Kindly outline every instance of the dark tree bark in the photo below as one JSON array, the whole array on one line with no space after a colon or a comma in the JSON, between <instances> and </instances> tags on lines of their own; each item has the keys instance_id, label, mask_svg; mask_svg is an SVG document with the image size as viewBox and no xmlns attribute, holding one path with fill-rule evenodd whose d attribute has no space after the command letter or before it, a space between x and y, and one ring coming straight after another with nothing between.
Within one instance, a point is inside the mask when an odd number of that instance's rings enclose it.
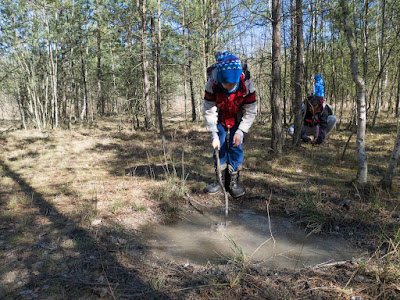
<instances>
[{"instance_id":1,"label":"dark tree bark","mask_svg":"<svg viewBox=\"0 0 400 300\"><path fill-rule=\"evenodd\" d=\"M398 82L396 100L396 105L395 112L397 118L399 115L400 96L400 62L399 60L398 69L399 74L398 78Z\"/></svg>"},{"instance_id":2,"label":"dark tree bark","mask_svg":"<svg viewBox=\"0 0 400 300\"><path fill-rule=\"evenodd\" d=\"M271 147L274 152L278 154L282 154L282 117L281 106L282 108L281 99L281 28L281 5L280 0L272 0L272 25L273 29L272 40L272 90L271 101L272 123L272 130Z\"/></svg>"},{"instance_id":3,"label":"dark tree bark","mask_svg":"<svg viewBox=\"0 0 400 300\"><path fill-rule=\"evenodd\" d=\"M303 29L303 23L302 0L296 0L296 22L297 52L296 67L294 88L295 86L295 94L293 106L294 116L295 133L293 136L293 145L299 145L303 118L302 117L301 109L302 97L302 92L303 72L304 64L303 60L304 52Z\"/></svg>"},{"instance_id":4,"label":"dark tree bark","mask_svg":"<svg viewBox=\"0 0 400 300\"><path fill-rule=\"evenodd\" d=\"M161 57L160 59L161 51L161 36L162 38L161 31L161 4L160 0L158 0L157 4L158 14L157 16L158 20L158 31L157 52L157 74L156 78L157 82L156 81L157 96L156 107L158 118L159 129L162 140L162 146L165 152L166 148L166 141L163 128L163 124L161 106L161 86L160 82L161 62Z\"/></svg>"},{"instance_id":5,"label":"dark tree bark","mask_svg":"<svg viewBox=\"0 0 400 300\"><path fill-rule=\"evenodd\" d=\"M62 33L61 38L61 57L62 63L61 61L62 67L62 108L63 106L62 113L62 117L66 119L67 101L67 85L66 64L66 58L65 51L66 53L65 46L64 37ZM62 31L63 29L63 10L61 7L60 12L60 24Z\"/></svg>"},{"instance_id":6,"label":"dark tree bark","mask_svg":"<svg viewBox=\"0 0 400 300\"><path fill-rule=\"evenodd\" d=\"M185 6L182 2L182 37L183 57L183 66L182 64L183 69L184 93L184 100L185 118L185 122L187 122L187 74L186 76L187 71L186 62L186 47L185 28Z\"/></svg>"},{"instance_id":7,"label":"dark tree bark","mask_svg":"<svg viewBox=\"0 0 400 300\"><path fill-rule=\"evenodd\" d=\"M189 59L188 63L189 79L189 84L191 96L192 116L192 120L193 122L196 121L197 116L196 113L196 104L194 92L193 74L192 69L192 58L193 56L191 44L191 34L189 26L188 28L188 53Z\"/></svg>"},{"instance_id":8,"label":"dark tree bark","mask_svg":"<svg viewBox=\"0 0 400 300\"><path fill-rule=\"evenodd\" d=\"M284 44L283 42L284 52L284 63L283 90L283 122L285 129L287 125L287 96L286 98L287 92L286 87L287 79L286 81L287 75L287 50L285 44L286 38L286 34L285 25L284 27L285 22L283 21L283 36ZM282 19L285 20L284 18Z\"/></svg>"},{"instance_id":9,"label":"dark tree bark","mask_svg":"<svg viewBox=\"0 0 400 300\"><path fill-rule=\"evenodd\" d=\"M147 53L147 49L146 18L146 14L147 4L146 0L142 0L142 5L140 5L140 0L137 0L136 5L137 5L140 35L141 51L142 78L143 84L143 98L145 106L145 126L148 130L152 125L151 115L150 92L150 86L147 69L148 67Z\"/></svg>"},{"instance_id":10,"label":"dark tree bark","mask_svg":"<svg viewBox=\"0 0 400 300\"><path fill-rule=\"evenodd\" d=\"M394 147L389 163L389 165L385 173L381 182L382 186L385 187L390 187L392 186L392 182L398 162L399 157L400 153L400 130L399 128L397 135Z\"/></svg>"},{"instance_id":11,"label":"dark tree bark","mask_svg":"<svg viewBox=\"0 0 400 300\"><path fill-rule=\"evenodd\" d=\"M97 95L98 107L100 107L100 114L103 115L105 111L105 107L104 98L102 95L102 80L101 59L101 42L100 13L100 9L99 0L96 0L97 10L97 79L98 91Z\"/></svg>"}]
</instances>

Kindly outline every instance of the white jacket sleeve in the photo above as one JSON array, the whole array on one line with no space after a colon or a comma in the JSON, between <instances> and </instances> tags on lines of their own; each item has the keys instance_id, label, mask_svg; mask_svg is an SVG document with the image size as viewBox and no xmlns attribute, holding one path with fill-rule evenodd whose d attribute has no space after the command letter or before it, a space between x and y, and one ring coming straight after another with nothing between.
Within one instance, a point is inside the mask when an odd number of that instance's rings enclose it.
<instances>
[{"instance_id":1,"label":"white jacket sleeve","mask_svg":"<svg viewBox=\"0 0 400 300\"><path fill-rule=\"evenodd\" d=\"M255 98L255 91L254 86L251 80L249 79L245 82L248 93L245 97L246 99L247 97L249 101L245 101L242 108L243 112L243 114L238 129L243 132L246 133L248 132L254 121L257 114L257 102Z\"/></svg>"},{"instance_id":2,"label":"white jacket sleeve","mask_svg":"<svg viewBox=\"0 0 400 300\"><path fill-rule=\"evenodd\" d=\"M206 127L207 131L211 133L212 138L216 136L216 134L218 131L217 127L218 119L218 114L219 108L216 103L215 96L213 90L213 85L216 83L215 76L212 76L208 81L205 87L205 97L203 107L203 115L205 119L206 123Z\"/></svg>"}]
</instances>

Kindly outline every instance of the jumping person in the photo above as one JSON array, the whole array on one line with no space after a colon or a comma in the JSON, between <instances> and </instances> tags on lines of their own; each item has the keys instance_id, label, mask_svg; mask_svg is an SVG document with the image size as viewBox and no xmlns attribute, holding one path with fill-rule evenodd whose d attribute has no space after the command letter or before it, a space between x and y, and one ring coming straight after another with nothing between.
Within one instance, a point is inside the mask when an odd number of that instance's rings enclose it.
<instances>
[{"instance_id":1,"label":"jumping person","mask_svg":"<svg viewBox=\"0 0 400 300\"><path fill-rule=\"evenodd\" d=\"M256 94L252 81L243 72L240 59L236 56L228 52L219 52L216 56L217 61L214 68L211 73L205 87L204 110L207 131L211 133L211 144L213 149L219 149L220 164L222 175L222 182L226 186L232 197L236 198L244 195L246 191L238 184L239 178L239 173L242 168L243 158L243 152L242 145L244 134L248 132L256 116L257 112ZM217 164L214 152L214 164L217 180L206 187L205 192L212 194L221 190L218 179Z\"/></svg>"}]
</instances>

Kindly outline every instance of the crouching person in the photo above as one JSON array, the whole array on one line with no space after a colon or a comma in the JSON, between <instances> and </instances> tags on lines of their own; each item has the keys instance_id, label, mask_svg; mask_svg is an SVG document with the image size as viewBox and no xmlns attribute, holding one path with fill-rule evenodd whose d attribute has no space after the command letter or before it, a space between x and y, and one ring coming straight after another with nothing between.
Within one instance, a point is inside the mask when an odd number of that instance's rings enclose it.
<instances>
[{"instance_id":1,"label":"crouching person","mask_svg":"<svg viewBox=\"0 0 400 300\"><path fill-rule=\"evenodd\" d=\"M333 112L330 106L324 102L322 98L317 96L309 96L306 101L302 105L302 112L304 116L303 126L301 130L301 137L302 141L306 143L321 144L328 135L331 130L335 127L337 121L336 116L333 115ZM294 135L294 127L295 126L291 125L288 130L289 135ZM309 137L310 135L314 136L314 141Z\"/></svg>"},{"instance_id":2,"label":"crouching person","mask_svg":"<svg viewBox=\"0 0 400 300\"><path fill-rule=\"evenodd\" d=\"M247 133L255 118L257 113L256 95L253 84L249 78L246 78L242 72L241 62L239 58L228 52L223 52L217 59L216 66L211 75L205 87L204 111L204 115L206 123L207 131L211 133L211 144L213 149L219 149L220 166L222 173L222 181L233 198L236 198L244 195L245 191L239 184L239 173L242 168L243 158L243 152L242 145L244 134ZM212 194L222 190L219 184L216 157L214 152L214 164L217 180L206 187L205 192Z\"/></svg>"}]
</instances>

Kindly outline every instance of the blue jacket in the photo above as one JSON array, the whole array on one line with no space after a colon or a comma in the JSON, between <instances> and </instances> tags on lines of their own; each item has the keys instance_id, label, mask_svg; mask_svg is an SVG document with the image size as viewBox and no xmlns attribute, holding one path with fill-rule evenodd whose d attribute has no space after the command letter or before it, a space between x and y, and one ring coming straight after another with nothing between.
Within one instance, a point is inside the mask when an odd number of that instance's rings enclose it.
<instances>
[{"instance_id":1,"label":"blue jacket","mask_svg":"<svg viewBox=\"0 0 400 300\"><path fill-rule=\"evenodd\" d=\"M320 97L324 98L324 81L322 80L322 76L319 74L315 76L315 86L314 95Z\"/></svg>"}]
</instances>

